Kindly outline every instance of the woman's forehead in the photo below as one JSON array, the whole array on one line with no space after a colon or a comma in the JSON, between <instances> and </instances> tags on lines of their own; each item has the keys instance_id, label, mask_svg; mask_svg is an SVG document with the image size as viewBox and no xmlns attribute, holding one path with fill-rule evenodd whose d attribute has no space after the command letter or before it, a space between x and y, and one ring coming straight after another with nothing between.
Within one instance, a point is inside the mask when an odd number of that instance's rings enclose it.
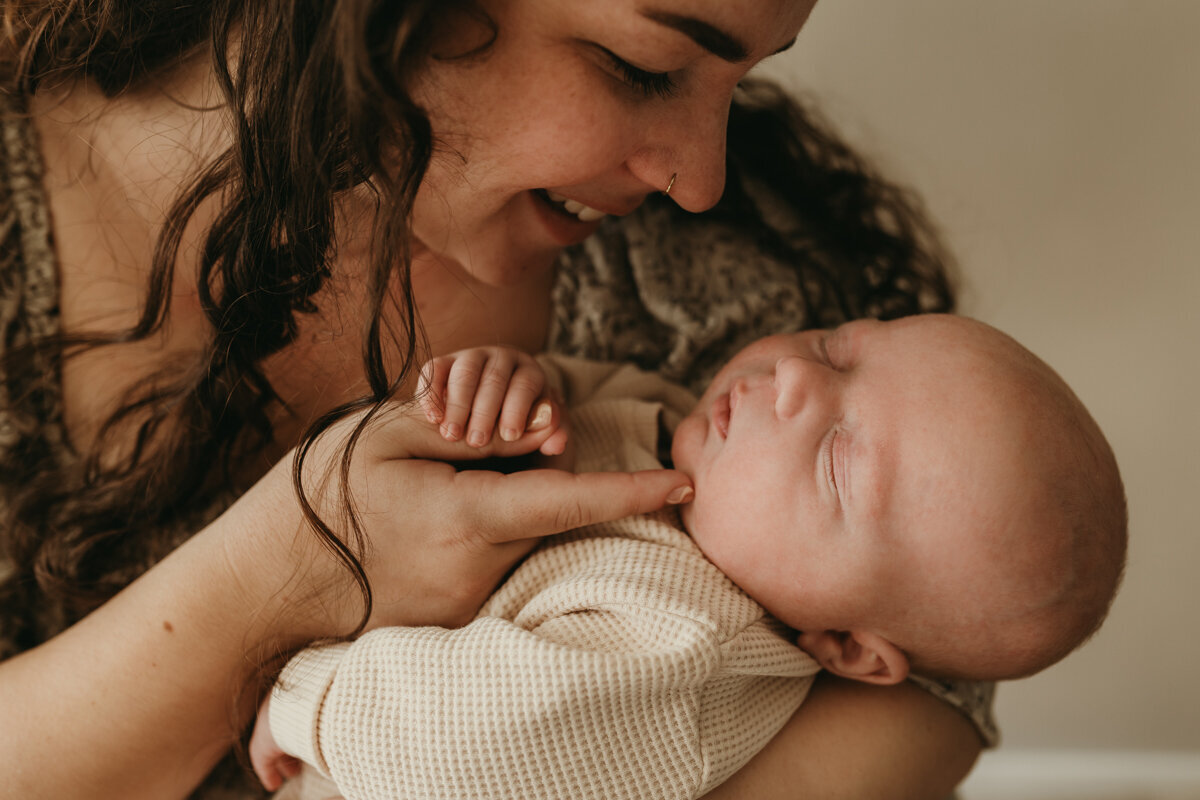
<instances>
[{"instance_id":1,"label":"woman's forehead","mask_svg":"<svg viewBox=\"0 0 1200 800\"><path fill-rule=\"evenodd\" d=\"M657 23L674 29L688 36L705 49L727 61L739 62L771 54L790 46L815 4L815 0L634 0L631 4L641 15Z\"/></svg>"},{"instance_id":2,"label":"woman's forehead","mask_svg":"<svg viewBox=\"0 0 1200 800\"><path fill-rule=\"evenodd\" d=\"M683 35L708 52L730 63L741 63L762 58L790 46L815 4L815 0L571 0L577 12L591 14L594 9L585 6L598 4L602 6L606 17L632 17ZM563 0L524 0L524 2L559 3Z\"/></svg>"}]
</instances>

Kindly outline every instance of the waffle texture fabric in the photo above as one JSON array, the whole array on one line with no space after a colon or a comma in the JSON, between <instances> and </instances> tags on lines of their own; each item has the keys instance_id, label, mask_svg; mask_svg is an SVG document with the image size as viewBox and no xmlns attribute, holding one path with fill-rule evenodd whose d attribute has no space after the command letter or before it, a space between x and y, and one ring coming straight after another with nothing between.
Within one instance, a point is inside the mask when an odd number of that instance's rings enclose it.
<instances>
[{"instance_id":1,"label":"waffle texture fabric","mask_svg":"<svg viewBox=\"0 0 1200 800\"><path fill-rule=\"evenodd\" d=\"M670 509L581 529L549 539L516 569L471 624L459 629L387 628L370 632L354 642L306 650L288 663L272 701L270 722L279 745L312 766L279 794L286 798L328 797L332 786L349 800L370 798L640 800L699 797L722 782L766 744L800 706L819 667L789 641L784 628L707 561L682 528L676 510ZM695 402L688 392L640 370L565 358L542 359L557 378L569 406L580 471L658 469L657 451L664 423L670 429Z\"/></svg>"}]
</instances>

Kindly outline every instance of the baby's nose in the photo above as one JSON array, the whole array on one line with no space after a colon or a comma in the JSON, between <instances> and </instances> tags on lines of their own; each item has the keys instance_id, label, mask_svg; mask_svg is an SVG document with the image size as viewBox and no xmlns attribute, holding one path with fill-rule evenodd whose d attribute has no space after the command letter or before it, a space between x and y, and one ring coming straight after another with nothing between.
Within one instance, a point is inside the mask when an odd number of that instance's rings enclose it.
<instances>
[{"instance_id":1,"label":"baby's nose","mask_svg":"<svg viewBox=\"0 0 1200 800\"><path fill-rule=\"evenodd\" d=\"M774 372L777 392L776 405L776 415L783 419L789 418L800 412L811 402L818 398L823 389L824 382L821 373L824 366L816 361L798 356L786 356L777 361Z\"/></svg>"},{"instance_id":2,"label":"baby's nose","mask_svg":"<svg viewBox=\"0 0 1200 800\"><path fill-rule=\"evenodd\" d=\"M773 374L762 372L762 373L743 375L736 378L731 385L730 390L731 397L736 404L742 402L746 397L752 395L761 396L774 392L775 379Z\"/></svg>"}]
</instances>

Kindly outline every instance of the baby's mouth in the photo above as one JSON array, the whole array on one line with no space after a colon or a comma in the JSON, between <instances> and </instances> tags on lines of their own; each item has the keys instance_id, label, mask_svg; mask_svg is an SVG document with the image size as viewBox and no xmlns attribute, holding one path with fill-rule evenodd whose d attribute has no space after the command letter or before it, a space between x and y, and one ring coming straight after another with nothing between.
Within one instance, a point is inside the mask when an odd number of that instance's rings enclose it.
<instances>
[{"instance_id":1,"label":"baby's mouth","mask_svg":"<svg viewBox=\"0 0 1200 800\"><path fill-rule=\"evenodd\" d=\"M533 191L554 208L565 215L573 217L582 222L588 223L597 221L608 215L603 212L585 205L582 203L546 189L537 189Z\"/></svg>"}]
</instances>

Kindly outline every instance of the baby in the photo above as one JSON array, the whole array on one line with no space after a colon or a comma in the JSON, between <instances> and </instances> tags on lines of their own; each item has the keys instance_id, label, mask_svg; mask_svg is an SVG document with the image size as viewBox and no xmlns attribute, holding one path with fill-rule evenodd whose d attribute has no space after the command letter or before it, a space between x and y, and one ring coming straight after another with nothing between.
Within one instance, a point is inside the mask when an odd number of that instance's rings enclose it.
<instances>
[{"instance_id":1,"label":"baby","mask_svg":"<svg viewBox=\"0 0 1200 800\"><path fill-rule=\"evenodd\" d=\"M815 668L760 606L799 634L795 640L821 667L845 677L880 684L896 683L913 671L933 678L1003 679L1029 675L1059 660L1093 633L1107 612L1123 568L1126 532L1123 492L1111 450L1086 410L1052 370L1001 332L964 318L931 315L768 337L746 347L722 369L690 412L683 391L636 369L560 359L540 362L491 347L436 358L425 370L427 412L447 436L479 444L494 434L516 439L546 382L565 395L572 423L544 439L543 453L578 439L592 469L654 466L622 455L631 438L653 454L660 420L674 430L670 459L694 481L695 498L680 510L686 534L674 530L674 512L660 512L643 527L569 535L534 553L467 629L439 633L442 650L422 650L413 633L378 634L406 658L451 671L470 629L486 618L508 618L515 637L535 635L605 656L598 661L529 662L528 670L604 675L616 654L634 653L638 675L662 668L675 677L697 668L673 655L666 668L646 655L669 650L703 651L696 679L672 678L662 693L596 680L603 710L588 716L594 696L567 697L552 715L538 714L525 743L492 766L484 785L533 771L539 776L510 796L576 796L583 785L607 797L698 796L732 773L772 736L802 700ZM353 643L289 668L284 697L353 692L378 716L376 699L402 690L382 679L367 689L338 688ZM620 717L620 735L587 746L605 754L629 741L642 748L621 762L581 751L531 764L511 761L513 752L554 750L564 738L587 737L631 705L649 719ZM668 755L650 777L698 765L680 785L648 787L646 775L625 782L626 762L658 764L655 748L678 726L682 741L705 750L690 760ZM304 734L300 754L339 781L359 779L360 759L340 777L321 747ZM254 736L270 745L253 754L260 776L289 774L262 723ZM457 775L432 777L420 796L453 796L467 789ZM297 725L315 739L325 727L321 698ZM635 633L660 611L664 620L700 620L685 637L665 622ZM498 650L482 681L504 683L506 656ZM358 791L406 796L407 789L382 779ZM583 584L602 587L587 602L561 601ZM483 360L500 363L501 382L478 380ZM425 727L462 725L438 705ZM581 731L561 722L576 712L588 720ZM503 689L505 698L524 689L519 680ZM414 682L412 666L391 679ZM416 759L411 742L393 752ZM489 750L473 732L472 748ZM470 654L486 661L487 647Z\"/></svg>"},{"instance_id":2,"label":"baby","mask_svg":"<svg viewBox=\"0 0 1200 800\"><path fill-rule=\"evenodd\" d=\"M833 330L769 337L747 347L721 370L691 415L676 430L672 452L675 467L693 477L696 501L683 509L683 523L706 556L776 617L801 632L797 642L827 669L843 676L876 682L898 681L910 669L931 676L994 680L1027 676L1061 659L1099 627L1116 589L1125 559L1126 511L1117 466L1104 436L1070 389L1050 368L1003 333L977 322L953 316L918 316L890 322L858 321Z\"/></svg>"}]
</instances>

